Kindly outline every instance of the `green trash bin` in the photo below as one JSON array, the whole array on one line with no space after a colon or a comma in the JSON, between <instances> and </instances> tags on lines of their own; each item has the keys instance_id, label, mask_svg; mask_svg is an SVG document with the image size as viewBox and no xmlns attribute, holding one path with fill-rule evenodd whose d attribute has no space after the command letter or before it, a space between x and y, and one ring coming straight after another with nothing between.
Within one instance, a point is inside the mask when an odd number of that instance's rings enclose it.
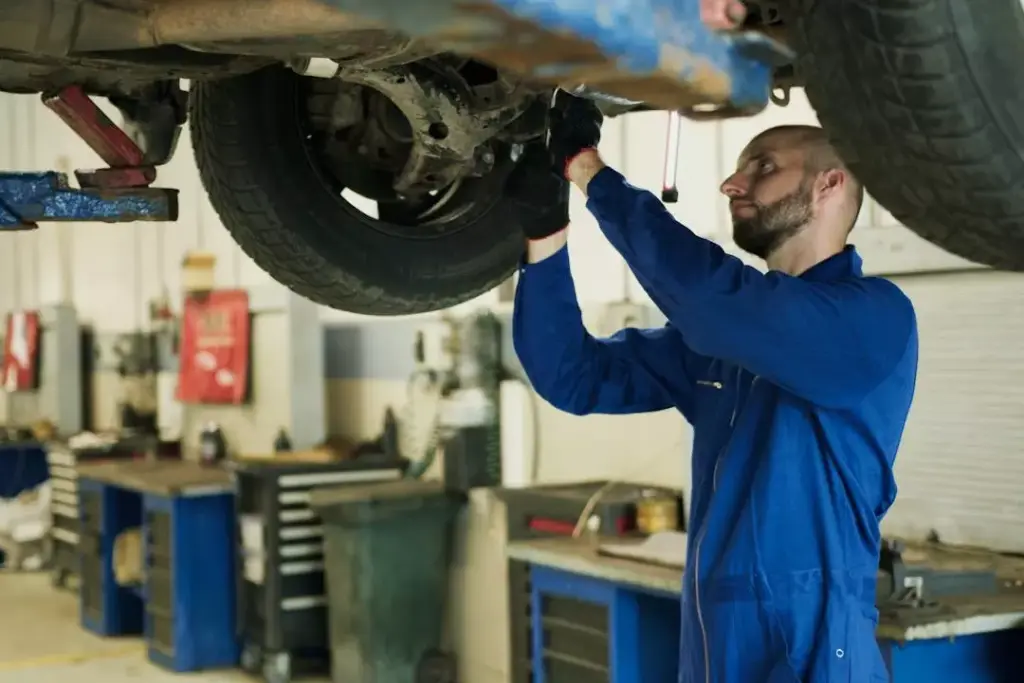
<instances>
[{"instance_id":1,"label":"green trash bin","mask_svg":"<svg viewBox=\"0 0 1024 683\"><path fill-rule=\"evenodd\" d=\"M418 673L438 666L447 599L455 518L465 498L445 491L441 482L403 480L391 482L318 489L311 491L311 505L323 519L325 570L328 600L332 680L336 683L417 683Z\"/></svg>"}]
</instances>

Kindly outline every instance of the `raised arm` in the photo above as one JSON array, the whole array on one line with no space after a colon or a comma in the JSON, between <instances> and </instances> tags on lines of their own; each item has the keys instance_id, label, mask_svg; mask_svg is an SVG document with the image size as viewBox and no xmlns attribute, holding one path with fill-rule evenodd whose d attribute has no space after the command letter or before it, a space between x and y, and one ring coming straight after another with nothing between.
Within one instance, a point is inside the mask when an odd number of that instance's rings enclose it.
<instances>
[{"instance_id":1,"label":"raised arm","mask_svg":"<svg viewBox=\"0 0 1024 683\"><path fill-rule=\"evenodd\" d=\"M599 339L588 333L584 326L569 266L568 250L564 232L531 245L533 263L528 263L521 269L514 307L513 334L515 350L535 390L556 408L578 415L597 413L618 414L651 412L677 406L692 422L694 366L702 362L686 346L678 332L670 326L656 329L626 329L609 338Z\"/></svg>"},{"instance_id":2,"label":"raised arm","mask_svg":"<svg viewBox=\"0 0 1024 683\"><path fill-rule=\"evenodd\" d=\"M697 353L733 362L819 405L844 408L856 404L891 372L906 353L916 334L916 321L911 303L894 284L875 278L859 278L833 282L810 281L776 272L763 274L677 222L652 193L631 186L617 171L603 167L587 183L588 204L603 232L690 347Z\"/></svg>"}]
</instances>

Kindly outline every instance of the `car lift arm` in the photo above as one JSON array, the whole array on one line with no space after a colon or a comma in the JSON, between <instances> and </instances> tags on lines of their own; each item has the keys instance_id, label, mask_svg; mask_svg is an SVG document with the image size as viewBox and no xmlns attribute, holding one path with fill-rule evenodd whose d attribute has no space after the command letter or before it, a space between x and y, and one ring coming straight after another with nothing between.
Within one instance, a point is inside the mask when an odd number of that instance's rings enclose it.
<instances>
[{"instance_id":1,"label":"car lift arm","mask_svg":"<svg viewBox=\"0 0 1024 683\"><path fill-rule=\"evenodd\" d=\"M156 179L155 167L143 165L143 152L78 86L71 86L54 95L44 95L43 102L78 134L109 167L92 171L75 171L80 188L71 188L66 174L53 171L30 173L0 173L0 230L35 230L39 221L97 221L101 222L172 221L178 218L177 190L147 187Z\"/></svg>"}]
</instances>

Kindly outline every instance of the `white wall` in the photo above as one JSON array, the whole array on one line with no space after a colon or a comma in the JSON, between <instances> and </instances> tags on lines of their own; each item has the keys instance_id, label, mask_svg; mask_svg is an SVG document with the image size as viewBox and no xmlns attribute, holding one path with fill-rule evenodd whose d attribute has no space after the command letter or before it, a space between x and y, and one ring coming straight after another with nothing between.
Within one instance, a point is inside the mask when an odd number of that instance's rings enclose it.
<instances>
[{"instance_id":1,"label":"white wall","mask_svg":"<svg viewBox=\"0 0 1024 683\"><path fill-rule=\"evenodd\" d=\"M941 489L969 519L980 495L955 488L965 473L952 467L961 453L983 450L986 464L1016 449L1024 404L1015 399L1024 380L1017 354L1016 315L1003 313L1024 300L1024 277L980 271L956 275L902 276L916 272L963 268L971 265L919 240L870 199L866 202L854 237L870 271L894 275L919 305L922 340L921 389L904 447L907 511L894 510L894 521L909 525L917 513L935 515L932 493ZM177 300L180 261L187 248L209 249L218 255L218 282L224 286L257 286L269 280L232 242L200 189L187 134L173 162L160 171L158 184L181 188L181 217L175 224L49 224L34 232L0 234L0 312L59 301L73 301L81 318L101 331L131 330L145 319L147 301L165 290ZM690 433L679 417L671 413L619 418L565 416L542 404L539 408L541 477L551 482L585 475L686 483ZM812 123L816 120L801 92L795 91L789 108L773 107L757 117L720 122L685 122L678 173L680 201L669 209L690 227L732 249L726 205L717 188L750 136L779 123ZM16 170L89 168L99 160L34 97L4 95L0 97L0 166ZM613 249L606 243L577 193L574 197L571 260L582 302L592 319L597 306L627 298L644 303L646 297ZM601 148L604 155L637 185L660 191L667 115L642 112L607 122ZM345 432L368 436L377 428L380 408L403 394L403 386L348 379L327 389L342 398L333 412L344 412ZM981 520L1020 518L1024 511L1009 501L982 507L974 522L956 522L955 535L1014 545L1008 526L994 536ZM1015 465L1005 467L1002 482L1024 490L1024 473ZM491 293L458 308L467 310L498 301ZM322 320L346 320L354 316L322 309ZM996 350L1003 355L999 365L982 365L982 359ZM940 475L928 470L929 458L941 458ZM973 438L974 427L984 430L985 440ZM959 422L952 415L970 415Z\"/></svg>"}]
</instances>

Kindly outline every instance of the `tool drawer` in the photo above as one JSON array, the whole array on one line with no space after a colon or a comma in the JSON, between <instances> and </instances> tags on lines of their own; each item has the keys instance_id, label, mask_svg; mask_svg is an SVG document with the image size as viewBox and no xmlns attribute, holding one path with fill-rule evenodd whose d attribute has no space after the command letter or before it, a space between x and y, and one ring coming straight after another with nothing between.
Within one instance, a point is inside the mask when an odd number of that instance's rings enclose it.
<instances>
[{"instance_id":1,"label":"tool drawer","mask_svg":"<svg viewBox=\"0 0 1024 683\"><path fill-rule=\"evenodd\" d=\"M330 463L303 464L245 463L236 468L236 503L238 507L238 550L241 569L239 581L239 619L243 644L243 667L276 683L288 680L297 668L322 669L328 661L327 602L324 574L322 522L309 505L310 493L314 488L399 479L404 473L404 462L380 458L360 458L355 460Z\"/></svg>"},{"instance_id":2,"label":"tool drawer","mask_svg":"<svg viewBox=\"0 0 1024 683\"><path fill-rule=\"evenodd\" d=\"M80 535L88 530L98 535L104 522L102 516L103 501L99 491L81 493L77 467L82 464L118 459L129 459L136 456L136 450L129 444L100 448L71 448L66 443L55 441L47 444L47 459L50 473L52 526L50 534L53 542L52 580L55 586L62 587L66 585L69 577L78 575L77 547L80 541Z\"/></svg>"}]
</instances>

